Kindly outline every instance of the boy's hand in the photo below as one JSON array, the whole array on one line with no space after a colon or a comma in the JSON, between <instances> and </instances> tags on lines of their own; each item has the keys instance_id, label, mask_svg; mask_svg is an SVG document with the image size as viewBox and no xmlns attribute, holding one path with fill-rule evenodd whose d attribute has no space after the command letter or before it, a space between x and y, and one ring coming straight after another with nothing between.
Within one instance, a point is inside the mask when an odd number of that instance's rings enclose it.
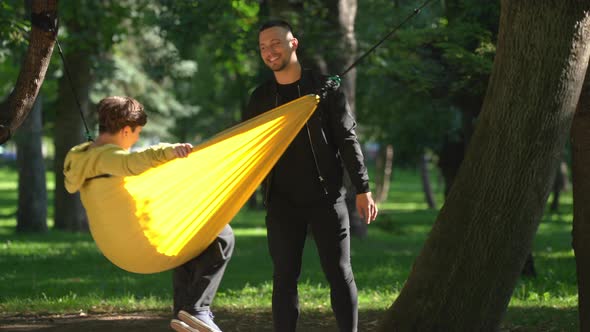
<instances>
[{"instance_id":1,"label":"boy's hand","mask_svg":"<svg viewBox=\"0 0 590 332\"><path fill-rule=\"evenodd\" d=\"M188 156L192 151L193 147L190 143L178 143L174 148L174 153L177 158L184 158Z\"/></svg>"}]
</instances>

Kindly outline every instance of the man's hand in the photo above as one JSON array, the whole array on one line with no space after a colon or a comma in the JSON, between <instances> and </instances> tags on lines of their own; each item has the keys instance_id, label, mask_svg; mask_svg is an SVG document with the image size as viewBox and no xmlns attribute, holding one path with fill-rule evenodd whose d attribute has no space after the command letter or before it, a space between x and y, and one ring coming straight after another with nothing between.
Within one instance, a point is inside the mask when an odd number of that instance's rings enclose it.
<instances>
[{"instance_id":1,"label":"man's hand","mask_svg":"<svg viewBox=\"0 0 590 332\"><path fill-rule=\"evenodd\" d=\"M357 194L356 199L356 204L357 210L365 222L365 223L369 224L376 219L378 212L377 206L373 200L371 192L366 192L368 193Z\"/></svg>"},{"instance_id":2,"label":"man's hand","mask_svg":"<svg viewBox=\"0 0 590 332\"><path fill-rule=\"evenodd\" d=\"M178 143L174 148L174 153L177 158L184 158L188 156L192 151L193 147L190 143Z\"/></svg>"}]
</instances>

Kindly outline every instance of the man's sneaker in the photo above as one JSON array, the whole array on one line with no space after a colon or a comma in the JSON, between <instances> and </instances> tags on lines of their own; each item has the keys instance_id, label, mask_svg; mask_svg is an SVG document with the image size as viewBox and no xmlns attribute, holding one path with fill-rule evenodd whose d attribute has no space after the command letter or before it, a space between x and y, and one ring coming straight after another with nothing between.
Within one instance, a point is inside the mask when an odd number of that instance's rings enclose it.
<instances>
[{"instance_id":1,"label":"man's sneaker","mask_svg":"<svg viewBox=\"0 0 590 332\"><path fill-rule=\"evenodd\" d=\"M200 332L221 332L220 328L214 323L213 319L213 315L210 310L205 310L196 312L194 316L185 311L181 310L178 314L178 318L185 323L190 327L199 331Z\"/></svg>"},{"instance_id":2,"label":"man's sneaker","mask_svg":"<svg viewBox=\"0 0 590 332\"><path fill-rule=\"evenodd\" d=\"M190 327L189 325L182 321L176 319L172 319L170 323L170 327L174 330L178 332L199 332L199 331Z\"/></svg>"}]
</instances>

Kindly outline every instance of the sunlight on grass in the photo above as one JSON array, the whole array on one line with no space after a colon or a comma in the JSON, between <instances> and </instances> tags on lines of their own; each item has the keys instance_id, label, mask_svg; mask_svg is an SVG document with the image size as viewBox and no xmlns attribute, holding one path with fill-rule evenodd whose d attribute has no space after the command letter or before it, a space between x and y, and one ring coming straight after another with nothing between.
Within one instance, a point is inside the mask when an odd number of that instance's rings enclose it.
<instances>
[{"instance_id":1,"label":"sunlight on grass","mask_svg":"<svg viewBox=\"0 0 590 332\"><path fill-rule=\"evenodd\" d=\"M416 202L384 202L379 205L379 208L385 210L409 211L424 210L428 208L427 204L426 203Z\"/></svg>"},{"instance_id":2,"label":"sunlight on grass","mask_svg":"<svg viewBox=\"0 0 590 332\"><path fill-rule=\"evenodd\" d=\"M238 228L234 227L234 234L237 236L257 236L266 237L266 228L262 227L246 228Z\"/></svg>"}]
</instances>

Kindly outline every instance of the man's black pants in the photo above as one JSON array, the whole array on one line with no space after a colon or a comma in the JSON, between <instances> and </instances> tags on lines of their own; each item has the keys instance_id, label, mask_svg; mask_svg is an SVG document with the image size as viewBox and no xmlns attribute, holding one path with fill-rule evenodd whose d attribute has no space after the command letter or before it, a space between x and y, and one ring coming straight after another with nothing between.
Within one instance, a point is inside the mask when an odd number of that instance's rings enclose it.
<instances>
[{"instance_id":1,"label":"man's black pants","mask_svg":"<svg viewBox=\"0 0 590 332\"><path fill-rule=\"evenodd\" d=\"M358 308L357 301L357 290L352 271L350 257L350 231L347 207L344 201L327 207L317 208L296 208L283 203L271 203L268 208L266 220L268 245L274 268L273 275L273 287L272 306L274 330L278 332L290 332L296 330L296 325L299 314L299 306L297 285L301 270L303 249L308 229L308 225L316 244L322 268L330 286L331 292L331 303L340 331L346 332L357 331Z\"/></svg>"}]
</instances>

